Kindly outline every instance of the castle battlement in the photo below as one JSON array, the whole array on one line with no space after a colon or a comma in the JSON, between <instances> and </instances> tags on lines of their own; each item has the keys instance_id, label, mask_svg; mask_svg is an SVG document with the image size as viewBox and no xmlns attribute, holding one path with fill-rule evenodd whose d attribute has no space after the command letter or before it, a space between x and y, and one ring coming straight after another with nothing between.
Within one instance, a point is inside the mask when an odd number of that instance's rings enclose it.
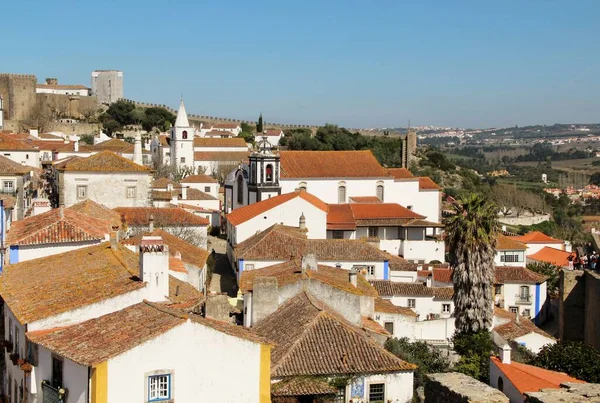
<instances>
[{"instance_id":1,"label":"castle battlement","mask_svg":"<svg viewBox=\"0 0 600 403\"><path fill-rule=\"evenodd\" d=\"M24 79L28 79L28 80L32 79L37 81L37 77L35 75L29 74L23 74L5 73L0 73L0 78L11 78Z\"/></svg>"}]
</instances>

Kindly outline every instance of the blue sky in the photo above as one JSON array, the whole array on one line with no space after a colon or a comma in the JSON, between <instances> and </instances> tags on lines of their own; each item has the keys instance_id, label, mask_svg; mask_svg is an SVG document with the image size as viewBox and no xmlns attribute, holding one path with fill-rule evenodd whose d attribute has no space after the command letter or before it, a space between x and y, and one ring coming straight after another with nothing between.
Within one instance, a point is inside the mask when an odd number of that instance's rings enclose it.
<instances>
[{"instance_id":1,"label":"blue sky","mask_svg":"<svg viewBox=\"0 0 600 403\"><path fill-rule=\"evenodd\" d=\"M267 121L309 124L333 123L350 127L405 126L409 118L412 124L463 127L483 127L600 121L600 1L593 0L419 1L384 0L224 1L141 1L21 0L2 4L4 34L0 42L0 71L36 74L41 83L45 77L58 77L60 83L90 85L90 72L95 69L121 69L125 76L125 97L175 106L183 94L188 112L255 120L261 110Z\"/></svg>"}]
</instances>

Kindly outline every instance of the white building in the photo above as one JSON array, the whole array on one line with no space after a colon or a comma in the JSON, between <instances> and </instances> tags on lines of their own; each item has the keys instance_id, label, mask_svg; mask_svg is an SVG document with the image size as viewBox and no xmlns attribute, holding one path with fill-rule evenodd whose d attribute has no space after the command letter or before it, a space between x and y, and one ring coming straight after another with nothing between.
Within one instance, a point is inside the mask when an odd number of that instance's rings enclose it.
<instances>
[{"instance_id":1,"label":"white building","mask_svg":"<svg viewBox=\"0 0 600 403\"><path fill-rule=\"evenodd\" d=\"M279 145L279 141L284 137L284 132L280 129L266 129L261 133L257 133L258 138L259 137L266 137L269 143L274 147Z\"/></svg>"},{"instance_id":2,"label":"white building","mask_svg":"<svg viewBox=\"0 0 600 403\"><path fill-rule=\"evenodd\" d=\"M520 315L495 307L494 312L494 324L493 331L504 340L514 342L530 351L534 354L538 354L541 349L547 345L552 345L556 343L556 339L535 325L529 318L525 318Z\"/></svg>"},{"instance_id":3,"label":"white building","mask_svg":"<svg viewBox=\"0 0 600 403\"><path fill-rule=\"evenodd\" d=\"M190 126L184 103L182 98L176 118L175 125L171 128L170 137L170 158L171 166L176 167L186 167L195 169L194 158L194 146L195 128Z\"/></svg>"},{"instance_id":4,"label":"white building","mask_svg":"<svg viewBox=\"0 0 600 403\"><path fill-rule=\"evenodd\" d=\"M239 135L242 131L240 123L218 123L211 125L210 132L222 132L225 136L229 136L229 133L235 137ZM208 132L203 135L207 137Z\"/></svg>"},{"instance_id":5,"label":"white building","mask_svg":"<svg viewBox=\"0 0 600 403\"><path fill-rule=\"evenodd\" d=\"M23 218L27 212L29 212L32 206L32 200L36 197L35 186L33 186L35 168L30 166L20 164L9 158L10 157L0 156L0 194L13 198L14 202L12 210L13 215L12 219L16 221Z\"/></svg>"},{"instance_id":6,"label":"white building","mask_svg":"<svg viewBox=\"0 0 600 403\"><path fill-rule=\"evenodd\" d=\"M46 78L46 84L36 84L36 93L54 94L61 95L66 95L89 96L90 94L90 88L86 87L82 85L59 85L57 79L53 78Z\"/></svg>"},{"instance_id":7,"label":"white building","mask_svg":"<svg viewBox=\"0 0 600 403\"><path fill-rule=\"evenodd\" d=\"M218 400L225 402L261 402L269 400L269 372L270 347L258 336L238 328L176 309L175 306L196 304L203 296L188 285L169 275L169 252L160 237L146 237L141 240L138 254L116 244L102 244L50 257L9 266L4 272L0 292L4 301L4 323L7 345L5 382L3 389L11 401L46 401L68 396L68 400L76 403L173 400L190 401L197 399L214 400L215 386L219 392ZM230 379L221 375L233 366L244 371L244 379L232 387Z\"/></svg>"},{"instance_id":8,"label":"white building","mask_svg":"<svg viewBox=\"0 0 600 403\"><path fill-rule=\"evenodd\" d=\"M547 277L532 271L524 267L498 266L495 269L495 277L494 284L495 290L494 303L499 307L532 320L538 325L543 323L546 319L548 313L549 307L547 303Z\"/></svg>"},{"instance_id":9,"label":"white building","mask_svg":"<svg viewBox=\"0 0 600 403\"><path fill-rule=\"evenodd\" d=\"M181 180L180 183L194 189L196 189L212 196L215 198L219 198L219 185L218 181L210 176L206 175L191 175Z\"/></svg>"},{"instance_id":10,"label":"white building","mask_svg":"<svg viewBox=\"0 0 600 403\"><path fill-rule=\"evenodd\" d=\"M7 158L18 164L24 165L37 168L41 167L39 153L39 149L32 145L22 141L19 137L5 133L0 135L0 152L2 156Z\"/></svg>"},{"instance_id":11,"label":"white building","mask_svg":"<svg viewBox=\"0 0 600 403\"><path fill-rule=\"evenodd\" d=\"M494 264L497 266L508 266L523 267L526 263L526 254L527 246L523 243L516 240L510 237L500 234L497 239L496 252L494 259Z\"/></svg>"},{"instance_id":12,"label":"white building","mask_svg":"<svg viewBox=\"0 0 600 403\"><path fill-rule=\"evenodd\" d=\"M57 186L61 204L68 207L86 199L90 199L111 208L118 207L145 207L150 205L150 184L152 179L150 169L144 166L135 163L110 151L104 151L85 158L78 158L54 165L57 172Z\"/></svg>"},{"instance_id":13,"label":"white building","mask_svg":"<svg viewBox=\"0 0 600 403\"><path fill-rule=\"evenodd\" d=\"M116 70L96 70L91 73L91 95L96 96L99 104L110 104L124 97L123 86L123 72Z\"/></svg>"},{"instance_id":14,"label":"white building","mask_svg":"<svg viewBox=\"0 0 600 403\"><path fill-rule=\"evenodd\" d=\"M553 238L539 231L533 231L521 236L511 236L512 239L522 243L527 247L527 256L533 255L542 249L546 247L562 250L567 252L571 252L571 246L570 242Z\"/></svg>"}]
</instances>

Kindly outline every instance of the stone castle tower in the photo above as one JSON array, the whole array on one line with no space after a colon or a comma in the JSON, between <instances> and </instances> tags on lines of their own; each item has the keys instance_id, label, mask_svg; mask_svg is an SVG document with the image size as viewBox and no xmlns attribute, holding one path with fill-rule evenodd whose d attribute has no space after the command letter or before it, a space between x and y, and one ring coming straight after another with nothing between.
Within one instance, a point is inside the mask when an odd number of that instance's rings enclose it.
<instances>
[{"instance_id":1,"label":"stone castle tower","mask_svg":"<svg viewBox=\"0 0 600 403\"><path fill-rule=\"evenodd\" d=\"M0 74L0 95L3 99L3 103L4 119L22 120L27 118L34 107L36 103L36 86L37 80L35 75L7 74Z\"/></svg>"},{"instance_id":2,"label":"stone castle tower","mask_svg":"<svg viewBox=\"0 0 600 403\"><path fill-rule=\"evenodd\" d=\"M185 166L194 168L194 146L195 128L190 126L183 99L182 98L178 111L175 124L171 129L170 138L170 157L171 165L176 168Z\"/></svg>"},{"instance_id":3,"label":"stone castle tower","mask_svg":"<svg viewBox=\"0 0 600 403\"><path fill-rule=\"evenodd\" d=\"M402 140L401 157L401 164L402 168L409 168L413 161L414 161L417 147L417 135L416 131L409 128L406 135Z\"/></svg>"}]
</instances>

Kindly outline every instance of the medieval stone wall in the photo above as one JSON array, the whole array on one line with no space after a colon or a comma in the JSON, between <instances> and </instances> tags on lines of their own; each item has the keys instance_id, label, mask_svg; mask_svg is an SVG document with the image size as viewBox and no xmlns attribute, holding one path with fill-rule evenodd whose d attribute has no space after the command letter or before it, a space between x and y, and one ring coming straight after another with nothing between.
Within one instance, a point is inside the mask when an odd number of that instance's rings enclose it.
<instances>
[{"instance_id":1,"label":"medieval stone wall","mask_svg":"<svg viewBox=\"0 0 600 403\"><path fill-rule=\"evenodd\" d=\"M425 403L436 403L440 402L449 403L509 403L509 398L498 390L462 373L451 372L451 373L428 374L425 386Z\"/></svg>"},{"instance_id":2,"label":"medieval stone wall","mask_svg":"<svg viewBox=\"0 0 600 403\"><path fill-rule=\"evenodd\" d=\"M562 270L560 276L559 326L559 339L567 341L582 341L600 350L600 275L587 270L585 272L581 271L576 271Z\"/></svg>"},{"instance_id":3,"label":"medieval stone wall","mask_svg":"<svg viewBox=\"0 0 600 403\"><path fill-rule=\"evenodd\" d=\"M19 120L26 119L35 104L36 100L35 88L37 81L36 76L32 75L10 74L0 74L0 94L4 101L4 107L5 119L14 119Z\"/></svg>"}]
</instances>

